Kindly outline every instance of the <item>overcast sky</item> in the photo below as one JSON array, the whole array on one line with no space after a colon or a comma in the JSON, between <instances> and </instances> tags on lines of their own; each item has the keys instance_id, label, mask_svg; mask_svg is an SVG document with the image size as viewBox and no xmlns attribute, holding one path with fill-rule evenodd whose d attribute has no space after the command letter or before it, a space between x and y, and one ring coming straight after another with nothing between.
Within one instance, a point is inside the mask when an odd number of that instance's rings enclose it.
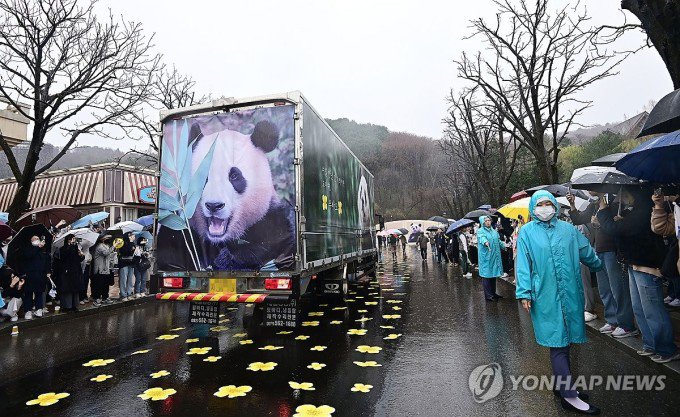
<instances>
[{"instance_id":1,"label":"overcast sky","mask_svg":"<svg viewBox=\"0 0 680 417\"><path fill-rule=\"evenodd\" d=\"M229 1L185 0L102 0L99 7L106 7L130 20L141 21L148 32L155 32L155 44L167 62L195 79L198 91L212 95L241 97L296 90L302 91L325 118L346 117L357 121L380 124L396 131L404 131L439 138L442 131L441 119L445 116L447 107L444 99L450 88L460 88L452 61L464 50L473 51L480 48L478 41L461 39L470 32L468 20L481 16L493 17L494 9L490 0L459 1L311 0L249 0ZM580 121L588 124L620 121L635 114L651 100L657 100L672 89L672 84L655 50L648 49L628 59L620 68L620 74L585 91L584 98L593 99L595 104ZM621 21L620 0L584 0L594 23L616 23ZM642 42L642 35L626 39L630 46ZM129 146L128 142L110 144L122 148Z\"/></svg>"}]
</instances>

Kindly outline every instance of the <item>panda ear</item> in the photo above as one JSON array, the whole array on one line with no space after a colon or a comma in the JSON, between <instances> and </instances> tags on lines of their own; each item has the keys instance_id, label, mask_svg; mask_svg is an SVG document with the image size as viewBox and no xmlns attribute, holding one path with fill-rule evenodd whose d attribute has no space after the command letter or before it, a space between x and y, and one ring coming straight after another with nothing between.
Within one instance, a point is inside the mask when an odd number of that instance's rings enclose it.
<instances>
[{"instance_id":1,"label":"panda ear","mask_svg":"<svg viewBox=\"0 0 680 417\"><path fill-rule=\"evenodd\" d=\"M189 144L193 143L192 149L193 148L194 150L199 141L199 138L203 136L199 123L195 123L191 125L189 133Z\"/></svg>"},{"instance_id":2,"label":"panda ear","mask_svg":"<svg viewBox=\"0 0 680 417\"><path fill-rule=\"evenodd\" d=\"M266 153L270 152L275 149L278 144L279 134L277 127L272 123L268 121L261 121L256 124L253 132L251 138L252 143Z\"/></svg>"}]
</instances>

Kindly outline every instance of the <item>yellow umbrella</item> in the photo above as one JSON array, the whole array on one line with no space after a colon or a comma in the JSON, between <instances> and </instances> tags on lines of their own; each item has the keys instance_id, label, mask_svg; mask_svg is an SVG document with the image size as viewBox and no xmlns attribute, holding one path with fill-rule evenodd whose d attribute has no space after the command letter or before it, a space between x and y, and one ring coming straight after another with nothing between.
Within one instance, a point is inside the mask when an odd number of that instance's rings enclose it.
<instances>
[{"instance_id":1,"label":"yellow umbrella","mask_svg":"<svg viewBox=\"0 0 680 417\"><path fill-rule=\"evenodd\" d=\"M526 197L507 204L502 207L498 210L501 214L508 218L517 219L520 214L523 217L525 222L529 220L529 208L530 197Z\"/></svg>"}]
</instances>

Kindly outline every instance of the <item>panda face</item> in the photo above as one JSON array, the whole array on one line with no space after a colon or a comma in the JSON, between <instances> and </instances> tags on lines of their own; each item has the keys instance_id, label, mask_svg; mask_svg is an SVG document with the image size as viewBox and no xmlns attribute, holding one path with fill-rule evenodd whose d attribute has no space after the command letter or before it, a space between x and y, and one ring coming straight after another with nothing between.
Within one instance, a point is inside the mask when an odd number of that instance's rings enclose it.
<instances>
[{"instance_id":1,"label":"panda face","mask_svg":"<svg viewBox=\"0 0 680 417\"><path fill-rule=\"evenodd\" d=\"M367 181L363 175L360 180L358 194L358 210L360 217L360 228L367 228L370 224L370 212L368 190Z\"/></svg>"},{"instance_id":2,"label":"panda face","mask_svg":"<svg viewBox=\"0 0 680 417\"><path fill-rule=\"evenodd\" d=\"M214 142L215 147L208 177L194 217L199 221L205 223L201 229L205 230L205 238L215 245L240 238L249 227L264 217L275 194L269 163L264 151L255 146L250 136L231 130L223 130L201 138L195 146L192 158L192 169L196 170Z\"/></svg>"}]
</instances>

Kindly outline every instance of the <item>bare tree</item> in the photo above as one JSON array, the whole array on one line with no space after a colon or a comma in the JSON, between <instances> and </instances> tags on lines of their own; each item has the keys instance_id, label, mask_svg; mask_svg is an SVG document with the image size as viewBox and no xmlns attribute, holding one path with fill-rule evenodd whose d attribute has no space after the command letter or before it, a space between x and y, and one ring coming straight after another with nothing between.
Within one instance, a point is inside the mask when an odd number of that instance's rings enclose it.
<instances>
[{"instance_id":1,"label":"bare tree","mask_svg":"<svg viewBox=\"0 0 680 417\"><path fill-rule=\"evenodd\" d=\"M23 166L19 165L8 143L0 136L0 146L6 155L18 187L8 211L11 222L15 221L26 206L32 183L37 175L49 169L84 135L93 134L119 139L130 131L125 118L147 99L153 74L160 68L160 57L152 52L151 37L144 36L140 23L118 21L111 15L103 19L98 18L93 9L95 1L90 1L83 5L75 0L0 0L0 94L32 122L28 156ZM41 152L46 135L54 128L60 128L67 138L67 142L55 157L38 167ZM19 103L30 104L32 112L22 109Z\"/></svg>"},{"instance_id":2,"label":"bare tree","mask_svg":"<svg viewBox=\"0 0 680 417\"><path fill-rule=\"evenodd\" d=\"M642 25L630 24L626 23L616 29L621 30L633 29L641 26L648 37L648 41L654 46L664 62L673 83L675 89L680 88L680 34L679 30L680 24L680 0L621 0L622 9L627 10L636 16Z\"/></svg>"},{"instance_id":3,"label":"bare tree","mask_svg":"<svg viewBox=\"0 0 680 417\"><path fill-rule=\"evenodd\" d=\"M522 146L519 142L512 127L506 127L503 115L492 103L485 103L476 99L477 86L464 92L458 96L452 91L448 100L450 104L449 115L445 120L446 125L445 140L440 142L443 151L457 161L471 173L471 180L479 185L486 198L485 202L497 207L509 197L507 188L514 171L517 155ZM506 130L514 133L506 135Z\"/></svg>"},{"instance_id":4,"label":"bare tree","mask_svg":"<svg viewBox=\"0 0 680 417\"><path fill-rule=\"evenodd\" d=\"M511 128L509 132L534 155L542 182L553 183L558 179L557 160L560 146L572 126L578 124L577 118L593 103L579 95L585 88L598 81L614 74L614 68L626 57L600 50L594 42L598 30L589 27L587 13L578 4L551 11L548 0L532 0L493 0L498 9L495 21L488 22L481 18L472 21L473 37L481 37L487 48L473 55L464 54L456 62L459 76L480 89Z\"/></svg>"},{"instance_id":5,"label":"bare tree","mask_svg":"<svg viewBox=\"0 0 680 417\"><path fill-rule=\"evenodd\" d=\"M131 150L121 157L120 162L124 159L134 161L134 164L147 167L156 167L158 162L159 146L159 140L162 133L159 118L160 111L166 109L173 109L203 103L211 98L206 95L198 95L195 91L195 82L190 76L181 74L174 66L170 69L165 68L154 73L147 101L144 106L139 106L126 117L128 125L134 127L141 131L143 140L148 140L149 146L149 152Z\"/></svg>"}]
</instances>

